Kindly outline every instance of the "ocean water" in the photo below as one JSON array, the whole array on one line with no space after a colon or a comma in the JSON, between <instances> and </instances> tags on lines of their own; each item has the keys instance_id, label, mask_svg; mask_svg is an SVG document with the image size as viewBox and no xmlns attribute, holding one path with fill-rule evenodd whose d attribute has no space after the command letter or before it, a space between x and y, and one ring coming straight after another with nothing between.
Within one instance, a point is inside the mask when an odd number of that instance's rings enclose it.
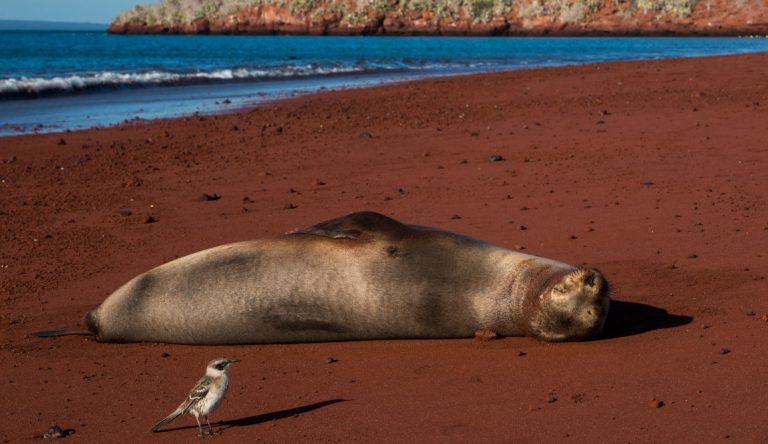
<instances>
[{"instance_id":1,"label":"ocean water","mask_svg":"<svg viewBox=\"0 0 768 444\"><path fill-rule=\"evenodd\" d=\"M0 135L57 131L112 125L135 118L150 119L202 113L216 113L322 89L347 88L425 77L612 61L717 55L768 51L768 39L726 38L573 38L313 37L258 36L115 36L100 32L0 31Z\"/></svg>"}]
</instances>

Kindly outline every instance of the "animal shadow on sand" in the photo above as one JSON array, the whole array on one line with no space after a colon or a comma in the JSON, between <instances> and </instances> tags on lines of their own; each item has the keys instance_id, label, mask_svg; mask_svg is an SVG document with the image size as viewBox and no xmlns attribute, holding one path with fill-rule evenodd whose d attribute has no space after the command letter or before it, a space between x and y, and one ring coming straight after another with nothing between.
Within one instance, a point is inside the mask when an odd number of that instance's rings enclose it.
<instances>
[{"instance_id":1,"label":"animal shadow on sand","mask_svg":"<svg viewBox=\"0 0 768 444\"><path fill-rule=\"evenodd\" d=\"M641 303L612 300L608 317L605 324L603 333L598 339L609 339L636 335L655 330L678 327L692 322L693 317L688 315L677 315L668 313L665 309Z\"/></svg>"},{"instance_id":2,"label":"animal shadow on sand","mask_svg":"<svg viewBox=\"0 0 768 444\"><path fill-rule=\"evenodd\" d=\"M275 420L286 418L316 410L336 403L348 401L344 399L332 399L297 407L237 419L221 421L211 424L218 433L232 427L239 427L250 426ZM164 429L159 432L168 432L172 431L197 428L197 425L191 425ZM205 424L203 421L203 428L205 428Z\"/></svg>"}]
</instances>

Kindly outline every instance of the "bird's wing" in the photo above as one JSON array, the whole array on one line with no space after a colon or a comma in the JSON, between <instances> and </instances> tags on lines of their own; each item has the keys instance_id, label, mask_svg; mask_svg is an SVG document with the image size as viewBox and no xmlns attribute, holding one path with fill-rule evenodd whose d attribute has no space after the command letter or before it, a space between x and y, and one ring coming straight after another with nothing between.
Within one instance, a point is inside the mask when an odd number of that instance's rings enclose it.
<instances>
[{"instance_id":1,"label":"bird's wing","mask_svg":"<svg viewBox=\"0 0 768 444\"><path fill-rule=\"evenodd\" d=\"M208 376L203 376L192 389L189 393L187 399L180 405L179 409L181 409L183 413L186 413L194 406L206 396L210 389L212 381L212 378Z\"/></svg>"},{"instance_id":2,"label":"bird's wing","mask_svg":"<svg viewBox=\"0 0 768 444\"><path fill-rule=\"evenodd\" d=\"M164 419L151 428L150 432L158 432L163 427L181 415L186 413L205 397L209 390L213 379L204 375L197 383L190 392L187 397L178 408Z\"/></svg>"}]
</instances>

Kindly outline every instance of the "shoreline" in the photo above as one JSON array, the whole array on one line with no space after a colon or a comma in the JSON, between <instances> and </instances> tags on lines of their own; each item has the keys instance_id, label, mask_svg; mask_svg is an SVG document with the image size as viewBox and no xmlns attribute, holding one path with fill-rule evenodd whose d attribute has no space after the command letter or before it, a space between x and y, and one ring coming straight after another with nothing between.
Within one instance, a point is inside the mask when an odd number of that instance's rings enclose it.
<instances>
[{"instance_id":1,"label":"shoreline","mask_svg":"<svg viewBox=\"0 0 768 444\"><path fill-rule=\"evenodd\" d=\"M125 87L109 84L102 85L103 91L94 85L84 91L71 93L43 90L40 97L8 98L3 102L8 112L13 107L13 113L0 112L0 137L28 134L56 134L93 128L107 128L127 123L203 115L217 115L240 111L289 98L322 92L374 87L423 79L511 72L521 70L588 65L599 63L630 62L634 60L660 60L723 56L729 49L734 54L760 53L761 45L734 46L726 40L719 40L715 46L705 50L697 39L678 45L661 45L642 43L625 47L612 38L608 46L611 53L596 60L589 57L576 60L563 59L543 60L536 55L522 56L519 60L512 57L496 66L484 66L485 61L479 60L477 65L460 66L440 65L429 67L380 68L368 70L347 66L348 72L280 77L276 76L263 79L234 78L229 80L186 81L182 74L172 74L183 79L178 83L164 83ZM208 74L214 79L229 69L221 68ZM38 79L40 84L30 84L29 88L45 88L43 79ZM84 81L80 75L74 75L71 81L79 84ZM628 51L637 46L642 53L630 55ZM56 78L56 85L66 84L67 79ZM553 40L546 39L532 48L548 44ZM154 72L155 77L162 77L163 71ZM189 75L195 78L200 77L200 72Z\"/></svg>"},{"instance_id":2,"label":"shoreline","mask_svg":"<svg viewBox=\"0 0 768 444\"><path fill-rule=\"evenodd\" d=\"M355 31L340 30L336 31L326 29L299 31L275 31L267 28L253 31L222 31L218 32L204 31L186 31L181 29L171 28L160 25L137 29L133 29L127 24L115 27L110 26L106 33L113 35L151 35L174 36L274 36L295 37L299 36L324 37L357 37L380 38L417 37L442 37L449 38L482 37L502 38L517 37L552 37L557 38L580 37L609 37L634 38L638 37L667 38L703 38L707 37L760 38L768 38L768 27L760 28L748 27L723 30L695 30L665 29L606 30L602 29L590 30L567 29L509 30L500 32L495 30L465 31L456 32L446 31L436 31L432 33L428 31L418 30L360 33Z\"/></svg>"},{"instance_id":3,"label":"shoreline","mask_svg":"<svg viewBox=\"0 0 768 444\"><path fill-rule=\"evenodd\" d=\"M768 272L764 247L768 234L768 154L766 52L742 55L609 63L425 79L363 89L312 94L223 115L195 116L65 133L11 136L0 139L0 220L7 229L0 232L1 339L9 423L0 438L16 442L42 434L53 420L89 442L120 442L127 433L139 437L185 394L211 356L237 356L242 362L233 370L230 395L211 421L224 421L225 434L235 440L258 439L283 442L456 440L461 441L599 441L610 435L648 442L677 441L707 442L726 437L753 443L768 437L761 410L768 397L762 388L768 353L759 345L768 325L768 300L762 297ZM583 343L547 344L532 339L363 341L347 343L207 347L158 344L101 344L77 336L41 340L28 333L77 324L90 308L133 276L182 255L230 242L276 235L360 209L377 211L408 223L435 226L536 255L600 268L616 288L614 310L603 338ZM194 421L186 416L172 431L151 436L154 442L174 442L193 435ZM219 201L199 201L201 193L220 194Z\"/></svg>"}]
</instances>

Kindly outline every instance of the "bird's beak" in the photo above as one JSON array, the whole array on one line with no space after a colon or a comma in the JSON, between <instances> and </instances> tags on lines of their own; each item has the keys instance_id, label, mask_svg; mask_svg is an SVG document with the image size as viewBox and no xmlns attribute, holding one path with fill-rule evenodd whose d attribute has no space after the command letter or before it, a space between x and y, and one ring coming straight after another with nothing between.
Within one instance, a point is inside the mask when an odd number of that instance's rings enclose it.
<instances>
[{"instance_id":1,"label":"bird's beak","mask_svg":"<svg viewBox=\"0 0 768 444\"><path fill-rule=\"evenodd\" d=\"M240 362L240 360L236 358L232 358L228 359L228 360L230 364Z\"/></svg>"}]
</instances>

